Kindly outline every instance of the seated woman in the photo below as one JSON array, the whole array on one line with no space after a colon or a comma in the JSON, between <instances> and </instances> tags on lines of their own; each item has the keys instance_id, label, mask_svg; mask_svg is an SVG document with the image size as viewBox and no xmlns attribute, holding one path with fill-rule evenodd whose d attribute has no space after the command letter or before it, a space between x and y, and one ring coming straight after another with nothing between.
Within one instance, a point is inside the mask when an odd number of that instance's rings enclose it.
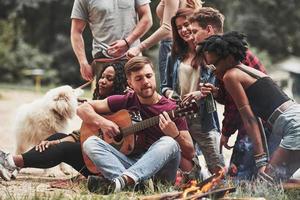
<instances>
[{"instance_id":1,"label":"seated woman","mask_svg":"<svg viewBox=\"0 0 300 200\"><path fill-rule=\"evenodd\" d=\"M228 92L232 96L239 111L247 132L252 140L254 147L255 160L259 173L265 177L269 175L274 178L284 180L289 179L300 166L300 105L296 103L285 94L274 82L270 77L259 71L244 65L240 62L245 58L247 47L247 43L244 35L236 32L230 32L222 36L218 35L211 36L201 43L197 51L198 56L201 56L204 61L214 69L216 76L224 81L225 87ZM268 122L272 127L272 132L268 139L271 157L269 161L265 152L256 116L257 116Z\"/></svg>"},{"instance_id":2,"label":"seated woman","mask_svg":"<svg viewBox=\"0 0 300 200\"><path fill-rule=\"evenodd\" d=\"M11 173L17 169L32 167L30 168L50 168L64 162L70 165L84 176L86 177L92 173L86 168L82 154L81 145L79 139L79 131L72 131L74 132L68 135L61 133L56 133L51 136L30 150L20 155L12 155L9 153L5 153L0 150L0 176L5 180L10 180L12 175ZM122 94L126 88L126 80L123 68L125 63L118 63L107 64L100 73L96 83L96 87L93 95L93 99L103 99L114 94Z\"/></svg>"}]
</instances>

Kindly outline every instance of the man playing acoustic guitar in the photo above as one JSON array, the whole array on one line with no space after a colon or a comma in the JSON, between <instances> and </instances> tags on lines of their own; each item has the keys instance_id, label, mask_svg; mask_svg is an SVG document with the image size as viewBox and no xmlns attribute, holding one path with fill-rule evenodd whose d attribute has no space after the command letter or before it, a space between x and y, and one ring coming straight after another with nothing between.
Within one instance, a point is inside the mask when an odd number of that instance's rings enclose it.
<instances>
[{"instance_id":1,"label":"man playing acoustic guitar","mask_svg":"<svg viewBox=\"0 0 300 200\"><path fill-rule=\"evenodd\" d=\"M95 192L105 194L121 191L125 186L135 185L150 178L164 182L174 183L179 164L183 170L189 171L192 167L192 159L195 153L191 137L188 131L186 122L184 118L175 118L173 122L174 112L169 112L176 109L176 103L160 95L156 91L156 84L153 64L148 58L140 56L129 60L125 66L125 71L128 83L134 92L129 93L125 95L117 95L111 96L103 100L97 100L82 104L79 108L77 113L83 121L83 123L95 130L101 130L104 139L94 136L89 137L83 144L83 150L96 166L103 176L89 176L88 181L88 188L91 192ZM144 121L139 122L143 124L131 130L139 130L134 135L136 143L133 150L133 144L128 145L127 149L130 154L123 153L118 150L109 143L105 141L105 138L113 138L127 131L119 125L123 118L114 120L110 120L104 115L108 113L114 113L123 109L139 111L140 115ZM143 130L143 126L148 127Z\"/></svg>"}]
</instances>

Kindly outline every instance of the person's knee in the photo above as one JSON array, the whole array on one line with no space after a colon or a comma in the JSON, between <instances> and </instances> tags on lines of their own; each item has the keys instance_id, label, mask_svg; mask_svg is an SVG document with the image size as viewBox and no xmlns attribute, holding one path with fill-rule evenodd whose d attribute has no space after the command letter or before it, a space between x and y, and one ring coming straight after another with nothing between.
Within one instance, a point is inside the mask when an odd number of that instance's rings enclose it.
<instances>
[{"instance_id":1,"label":"person's knee","mask_svg":"<svg viewBox=\"0 0 300 200\"><path fill-rule=\"evenodd\" d=\"M89 137L83 144L82 147L84 152L89 155L98 144L99 142L99 138L95 136L93 136Z\"/></svg>"},{"instance_id":2,"label":"person's knee","mask_svg":"<svg viewBox=\"0 0 300 200\"><path fill-rule=\"evenodd\" d=\"M212 130L208 132L210 138L214 141L218 142L219 141L221 136L219 131L215 130Z\"/></svg>"},{"instance_id":3,"label":"person's knee","mask_svg":"<svg viewBox=\"0 0 300 200\"><path fill-rule=\"evenodd\" d=\"M168 136L163 136L165 137L161 137L158 142L159 142L160 145L161 143L161 148L162 148L167 152L172 151L172 152L180 154L180 147L179 145L172 137Z\"/></svg>"}]
</instances>

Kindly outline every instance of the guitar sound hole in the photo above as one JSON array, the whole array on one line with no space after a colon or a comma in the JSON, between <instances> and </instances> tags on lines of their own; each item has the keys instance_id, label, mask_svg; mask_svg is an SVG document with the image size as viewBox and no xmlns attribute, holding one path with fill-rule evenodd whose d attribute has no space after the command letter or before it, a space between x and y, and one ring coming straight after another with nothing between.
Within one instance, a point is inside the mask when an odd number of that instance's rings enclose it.
<instances>
[{"instance_id":1,"label":"guitar sound hole","mask_svg":"<svg viewBox=\"0 0 300 200\"><path fill-rule=\"evenodd\" d=\"M121 142L123 138L123 137L120 133L120 135L115 136L114 139L116 142Z\"/></svg>"}]
</instances>

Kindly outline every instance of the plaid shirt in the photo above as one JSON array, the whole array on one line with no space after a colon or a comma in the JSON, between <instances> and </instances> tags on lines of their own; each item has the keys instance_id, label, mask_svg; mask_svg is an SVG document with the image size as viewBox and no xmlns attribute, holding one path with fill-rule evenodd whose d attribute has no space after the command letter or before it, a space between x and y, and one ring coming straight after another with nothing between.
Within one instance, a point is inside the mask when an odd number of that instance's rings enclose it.
<instances>
[{"instance_id":1,"label":"plaid shirt","mask_svg":"<svg viewBox=\"0 0 300 200\"><path fill-rule=\"evenodd\" d=\"M224 118L222 122L222 134L225 136L230 137L236 130L240 131L237 133L243 135L247 133L243 127L243 123L241 117L237 108L232 98L225 89L223 81L219 80L219 94L217 100L219 103L224 104ZM265 67L264 67L256 56L249 50L246 53L246 57L242 64L244 64L248 66L256 69L265 73L266 73Z\"/></svg>"}]
</instances>

